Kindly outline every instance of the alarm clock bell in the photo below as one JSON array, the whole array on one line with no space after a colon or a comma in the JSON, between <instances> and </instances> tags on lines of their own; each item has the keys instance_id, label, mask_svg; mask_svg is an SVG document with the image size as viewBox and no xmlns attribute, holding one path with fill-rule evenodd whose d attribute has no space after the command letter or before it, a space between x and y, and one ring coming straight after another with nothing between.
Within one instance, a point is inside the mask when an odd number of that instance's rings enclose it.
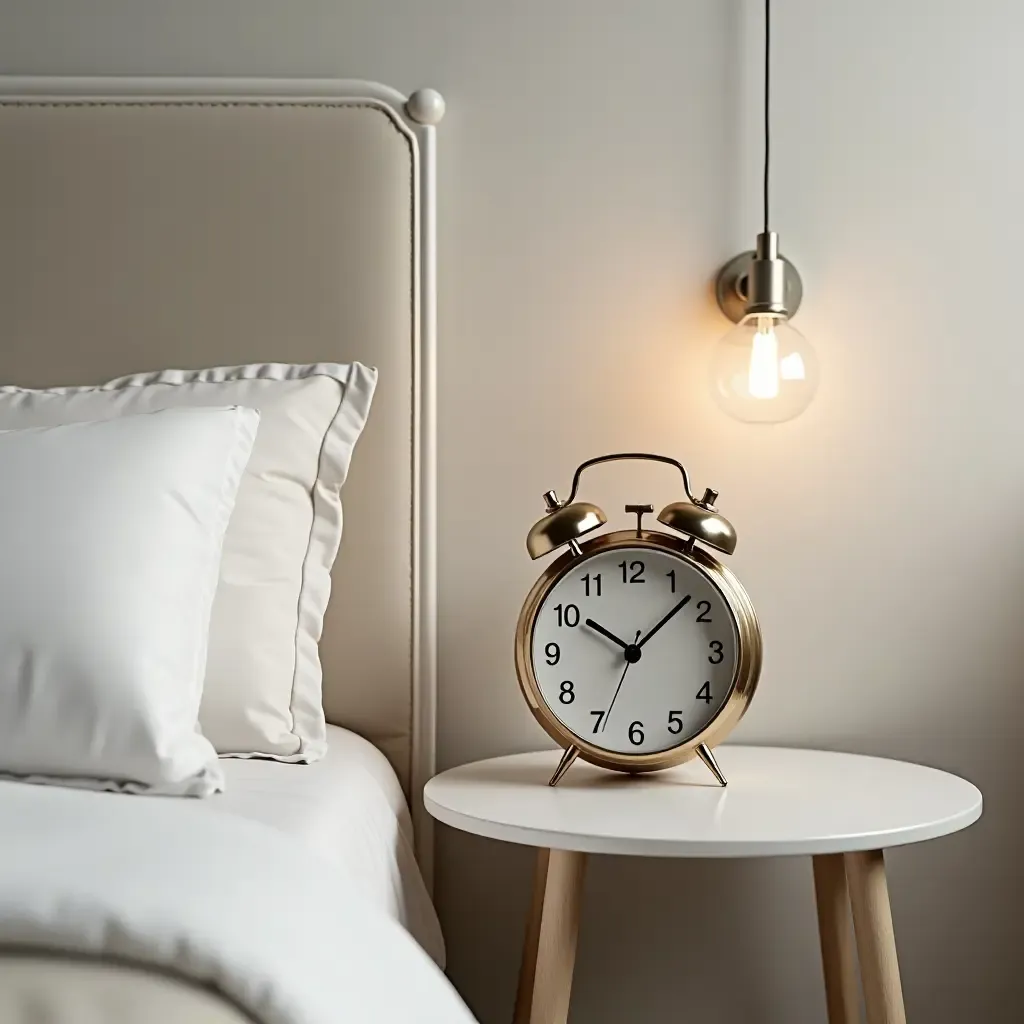
<instances>
[{"instance_id":1,"label":"alarm clock bell","mask_svg":"<svg viewBox=\"0 0 1024 1024\"><path fill-rule=\"evenodd\" d=\"M730 522L715 510L713 503L717 496L715 491L707 489L701 501L687 501L671 503L662 510L657 517L659 522L668 527L725 554L732 554L735 550L737 539L736 531Z\"/></svg>"},{"instance_id":2,"label":"alarm clock bell","mask_svg":"<svg viewBox=\"0 0 1024 1024\"><path fill-rule=\"evenodd\" d=\"M561 505L552 490L543 495L548 511L547 516L533 525L527 537L527 549L532 559L537 559L564 545L574 546L579 538L606 524L608 519L602 509L588 502Z\"/></svg>"}]
</instances>

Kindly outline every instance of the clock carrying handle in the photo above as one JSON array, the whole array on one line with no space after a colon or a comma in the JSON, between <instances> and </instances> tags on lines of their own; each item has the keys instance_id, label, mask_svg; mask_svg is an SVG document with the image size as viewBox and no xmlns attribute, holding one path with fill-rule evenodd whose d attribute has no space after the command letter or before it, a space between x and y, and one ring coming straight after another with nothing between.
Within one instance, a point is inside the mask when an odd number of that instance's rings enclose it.
<instances>
[{"instance_id":1,"label":"clock carrying handle","mask_svg":"<svg viewBox=\"0 0 1024 1024\"><path fill-rule=\"evenodd\" d=\"M649 453L614 453L586 460L577 467L573 477L570 494L562 505L568 505L573 503L577 495L581 476L586 469L599 464L616 461L634 460L658 462L670 465L678 469L682 477L684 489L687 497L692 503L696 504L697 500L691 492L687 471L681 463L671 457Z\"/></svg>"},{"instance_id":2,"label":"clock carrying handle","mask_svg":"<svg viewBox=\"0 0 1024 1024\"><path fill-rule=\"evenodd\" d=\"M601 508L587 502L575 503L583 471L593 466L614 461L633 460L664 463L677 469L681 475L687 500L670 504L658 515L658 521L672 529L727 554L734 552L736 542L735 531L731 524L717 513L714 503L719 496L716 490L707 487L701 499L694 498L685 466L671 457L647 453L614 453L590 459L580 464L574 474L569 497L563 501L551 490L543 494L546 510L545 517L534 525L528 533L526 546L531 557L535 559L549 553L556 548L567 544L575 554L579 553L578 538L606 524L607 519ZM647 506L627 507L627 511L642 513L650 510Z\"/></svg>"}]
</instances>

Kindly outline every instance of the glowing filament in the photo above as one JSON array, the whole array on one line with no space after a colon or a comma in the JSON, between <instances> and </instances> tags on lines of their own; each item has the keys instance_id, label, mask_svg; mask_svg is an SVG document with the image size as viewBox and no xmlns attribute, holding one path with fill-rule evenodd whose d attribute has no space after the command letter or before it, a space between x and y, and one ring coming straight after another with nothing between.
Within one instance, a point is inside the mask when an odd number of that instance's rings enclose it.
<instances>
[{"instance_id":1,"label":"glowing filament","mask_svg":"<svg viewBox=\"0 0 1024 1024\"><path fill-rule=\"evenodd\" d=\"M748 373L748 391L752 397L760 399L772 399L778 397L780 371L778 355L778 342L771 317L757 317L757 329L754 335ZM801 378L803 368L801 364L800 369Z\"/></svg>"}]
</instances>

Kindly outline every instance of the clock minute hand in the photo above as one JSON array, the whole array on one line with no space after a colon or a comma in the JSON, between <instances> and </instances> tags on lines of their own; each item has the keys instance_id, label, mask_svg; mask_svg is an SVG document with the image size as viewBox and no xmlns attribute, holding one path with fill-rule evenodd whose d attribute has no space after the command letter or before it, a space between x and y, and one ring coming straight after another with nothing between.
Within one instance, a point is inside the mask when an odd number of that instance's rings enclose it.
<instances>
[{"instance_id":1,"label":"clock minute hand","mask_svg":"<svg viewBox=\"0 0 1024 1024\"><path fill-rule=\"evenodd\" d=\"M591 618L585 619L585 625L606 637L624 649L629 645L627 643L616 636L604 627Z\"/></svg>"},{"instance_id":2,"label":"clock minute hand","mask_svg":"<svg viewBox=\"0 0 1024 1024\"><path fill-rule=\"evenodd\" d=\"M675 615L691 600L691 595L686 595L638 642L637 646L641 648Z\"/></svg>"}]
</instances>

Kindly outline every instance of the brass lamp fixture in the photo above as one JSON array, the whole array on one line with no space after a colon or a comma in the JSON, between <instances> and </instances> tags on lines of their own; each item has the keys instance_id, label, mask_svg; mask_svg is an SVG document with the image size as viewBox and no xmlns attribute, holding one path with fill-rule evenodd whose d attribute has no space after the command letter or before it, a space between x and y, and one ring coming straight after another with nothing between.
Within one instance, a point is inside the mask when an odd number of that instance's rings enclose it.
<instances>
[{"instance_id":1,"label":"brass lamp fixture","mask_svg":"<svg viewBox=\"0 0 1024 1024\"><path fill-rule=\"evenodd\" d=\"M807 409L818 387L818 366L814 351L807 339L788 322L799 307L803 292L801 279L794 265L779 253L778 234L770 229L769 213L770 131L770 48L771 0L765 0L764 100L763 230L757 237L756 248L733 258L720 270L716 284L716 296L722 312L737 325L717 343L712 360L711 379L713 393L720 407L733 417L746 422L777 423L794 418Z\"/></svg>"}]
</instances>

